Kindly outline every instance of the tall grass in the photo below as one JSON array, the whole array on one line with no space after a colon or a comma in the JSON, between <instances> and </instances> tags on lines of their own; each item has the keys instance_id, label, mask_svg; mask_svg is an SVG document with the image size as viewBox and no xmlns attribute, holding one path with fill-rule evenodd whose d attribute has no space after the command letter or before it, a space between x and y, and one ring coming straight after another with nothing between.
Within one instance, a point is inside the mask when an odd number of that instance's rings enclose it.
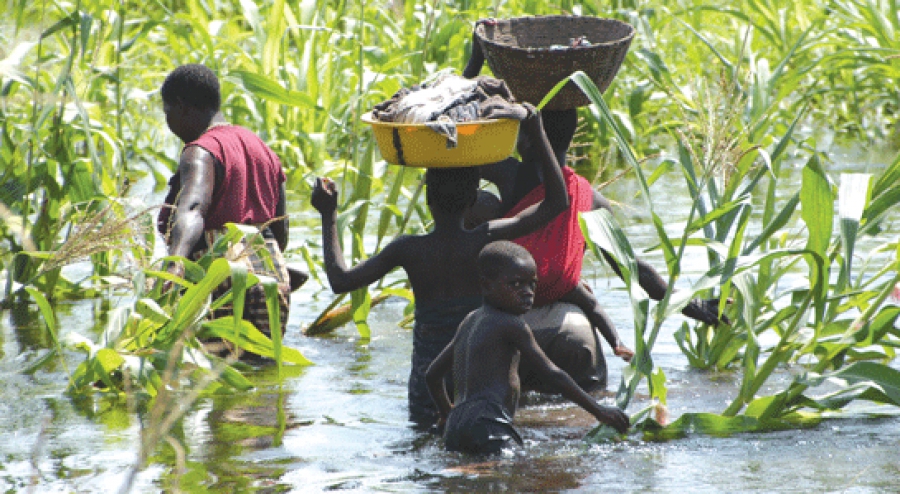
<instances>
[{"instance_id":1,"label":"tall grass","mask_svg":"<svg viewBox=\"0 0 900 494\"><path fill-rule=\"evenodd\" d=\"M622 150L636 172L670 271L670 288L675 282L686 244L705 248L710 270L687 294L688 298L715 288L721 300L734 298L733 324L716 327L684 324L675 337L692 366L725 368L740 360L742 384L739 393L720 416L689 414L665 429L649 420L642 425L653 437L668 437L694 430L716 432L773 428L816 422L824 411L838 409L856 398L897 405L898 374L889 367L899 333L893 326L900 311L884 302L900 280L896 255L871 272L853 269L854 248L861 228L870 221L869 232L877 231L888 204L896 205L900 196L887 192L885 184L896 176L895 163L878 177L878 201L870 202L870 174L843 174L837 193L825 165L825 156L812 149L802 174L802 188L783 205L775 204L780 169L786 150L801 139L793 134L807 107L801 109L778 142L768 147L755 129L772 128L782 107L767 80L761 80L758 68L749 84L739 79L740 67L721 55L713 44L703 41L727 70L724 84L720 84L721 99L697 98L693 107L695 119L685 118L683 125L675 130L679 157L673 161L685 178L693 203L681 241L673 243L653 210L653 201L644 175L613 115L590 82L575 78L592 98L604 123L614 130ZM653 327L646 332L647 309L644 296L632 296L636 310L635 324L637 356L630 372L626 372L618 397L621 406L629 402L640 380L646 378L653 398L665 401L665 385L649 356L661 322L668 314L671 290L656 310ZM777 369L797 362L807 365L808 371L781 392L764 398L756 395ZM608 251L615 242L628 242L603 216L585 219L586 232ZM783 291L778 284L800 261L807 265L807 285ZM818 399L803 394L832 376L846 383L839 391ZM793 232L784 229L798 208L805 231ZM630 247L611 250L625 265L631 261ZM772 331L778 343L763 348L761 335ZM763 210L762 221L755 225L749 212L755 206ZM753 192L763 187L767 190L761 205ZM896 249L896 238L887 243L888 250ZM837 207L839 232L833 232ZM871 253L881 259L884 246ZM626 279L626 284L633 293L635 281ZM708 86L694 94L708 95ZM865 289L853 280L867 280Z\"/></svg>"}]
</instances>

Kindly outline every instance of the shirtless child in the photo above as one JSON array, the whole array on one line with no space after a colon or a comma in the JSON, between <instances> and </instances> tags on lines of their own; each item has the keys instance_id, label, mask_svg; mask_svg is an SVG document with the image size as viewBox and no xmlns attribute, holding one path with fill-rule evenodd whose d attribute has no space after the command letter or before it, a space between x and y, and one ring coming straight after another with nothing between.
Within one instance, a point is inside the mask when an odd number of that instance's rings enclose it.
<instances>
[{"instance_id":1,"label":"shirtless child","mask_svg":"<svg viewBox=\"0 0 900 494\"><path fill-rule=\"evenodd\" d=\"M511 218L490 220L471 230L465 229L463 223L465 212L476 200L479 175L477 168L429 169L426 173L426 199L434 221L432 231L423 235L403 235L393 240L381 251L351 267L345 266L336 225L337 193L334 183L321 178L317 179L311 198L312 205L321 213L325 270L332 289L335 293L343 293L363 287L383 277L398 266L405 270L414 293L416 306L412 361L409 384L409 417L419 428L429 428L437 419L437 413L425 383L425 370L449 342L463 318L481 305L477 264L478 254L485 245L495 240L516 238L542 227L568 208L569 203L561 173L546 137L539 116L531 106L522 106L523 116L520 132L529 142L536 143L536 161L545 178L546 198Z\"/></svg>"},{"instance_id":2,"label":"shirtless child","mask_svg":"<svg viewBox=\"0 0 900 494\"><path fill-rule=\"evenodd\" d=\"M497 241L485 246L478 258L483 305L465 317L453 339L427 370L426 380L431 394L437 405L440 416L439 427L443 424L445 445L448 450L478 454L498 452L512 441L522 444L522 440L512 424L520 392L518 369L520 359L537 371L545 382L549 383L564 396L595 416L599 421L623 432L629 428L629 418L619 408L600 405L567 374L552 363L538 345L531 331L521 316L532 307L537 279L535 262L527 250L510 241ZM444 376L452 371L457 405L451 405L444 382Z\"/></svg>"}]
</instances>

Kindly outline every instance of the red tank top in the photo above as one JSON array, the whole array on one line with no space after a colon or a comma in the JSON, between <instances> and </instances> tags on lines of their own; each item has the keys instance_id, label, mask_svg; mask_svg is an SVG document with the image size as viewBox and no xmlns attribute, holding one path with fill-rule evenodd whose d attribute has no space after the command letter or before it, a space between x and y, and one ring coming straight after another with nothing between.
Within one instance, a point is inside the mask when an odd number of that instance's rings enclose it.
<instances>
[{"instance_id":1,"label":"red tank top","mask_svg":"<svg viewBox=\"0 0 900 494\"><path fill-rule=\"evenodd\" d=\"M221 164L224 172L221 184L215 195L205 218L204 229L209 230L221 229L228 222L240 224L261 224L275 217L281 185L286 180L280 161L273 151L254 133L240 126L229 125L215 127L204 133L201 137L185 146L198 146L210 152Z\"/></svg>"},{"instance_id":2,"label":"red tank top","mask_svg":"<svg viewBox=\"0 0 900 494\"><path fill-rule=\"evenodd\" d=\"M528 250L535 260L538 278L535 293L534 307L554 302L575 288L580 279L585 246L585 241L579 225L578 213L591 210L593 203L593 191L589 182L568 167L561 167L571 204L569 209L562 213L544 227L514 241ZM541 184L530 192L506 214L506 218L514 216L526 208L543 200L545 195L545 186Z\"/></svg>"}]
</instances>

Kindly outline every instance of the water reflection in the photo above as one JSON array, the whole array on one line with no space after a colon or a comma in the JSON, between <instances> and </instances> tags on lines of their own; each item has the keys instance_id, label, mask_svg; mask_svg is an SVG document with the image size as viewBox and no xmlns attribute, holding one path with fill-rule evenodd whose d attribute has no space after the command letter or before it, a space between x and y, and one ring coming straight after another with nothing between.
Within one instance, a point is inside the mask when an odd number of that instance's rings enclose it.
<instances>
[{"instance_id":1,"label":"water reflection","mask_svg":"<svg viewBox=\"0 0 900 494\"><path fill-rule=\"evenodd\" d=\"M279 452L286 432L309 423L298 420L288 405L291 393L278 379L275 366L247 374L258 385L255 389L245 392L218 395L202 400L181 420L173 432L176 442L163 447L153 461L170 466L160 482L165 489L192 491L198 489L231 492L275 488L281 484L277 481L297 459ZM286 367L285 378L295 378L303 372L300 368Z\"/></svg>"},{"instance_id":2,"label":"water reflection","mask_svg":"<svg viewBox=\"0 0 900 494\"><path fill-rule=\"evenodd\" d=\"M12 304L9 310L9 323L10 327L13 331L15 339L18 345L16 353L20 354L48 348L52 345L52 341L48 333L42 326L40 321L38 308L33 304L26 302L17 301Z\"/></svg>"}]
</instances>

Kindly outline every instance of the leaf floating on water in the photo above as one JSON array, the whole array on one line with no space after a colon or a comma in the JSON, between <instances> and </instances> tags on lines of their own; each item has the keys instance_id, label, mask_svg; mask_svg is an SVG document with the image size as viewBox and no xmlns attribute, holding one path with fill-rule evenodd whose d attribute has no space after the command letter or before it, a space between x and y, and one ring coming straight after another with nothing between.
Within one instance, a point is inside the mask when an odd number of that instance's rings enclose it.
<instances>
[{"instance_id":1,"label":"leaf floating on water","mask_svg":"<svg viewBox=\"0 0 900 494\"><path fill-rule=\"evenodd\" d=\"M632 430L637 430L643 432L643 440L660 441L682 438L695 433L704 434L719 437L726 437L738 433L772 431L814 426L821 422L822 416L818 413L791 414L782 420L769 419L761 420L755 417L743 415L731 417L713 413L687 413L680 416L677 420L666 426L662 425L654 419L649 417L632 425Z\"/></svg>"},{"instance_id":2,"label":"leaf floating on water","mask_svg":"<svg viewBox=\"0 0 900 494\"><path fill-rule=\"evenodd\" d=\"M616 429L606 424L600 424L589 432L585 437L585 441L593 443L599 443L622 442L627 438L627 435L619 433Z\"/></svg>"}]
</instances>

